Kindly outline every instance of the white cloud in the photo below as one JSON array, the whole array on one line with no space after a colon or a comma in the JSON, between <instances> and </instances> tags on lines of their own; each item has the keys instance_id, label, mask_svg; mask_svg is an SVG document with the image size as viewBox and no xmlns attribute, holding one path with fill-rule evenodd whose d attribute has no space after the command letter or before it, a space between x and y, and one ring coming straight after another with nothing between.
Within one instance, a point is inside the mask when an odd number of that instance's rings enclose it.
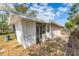
<instances>
[{"instance_id":1,"label":"white cloud","mask_svg":"<svg viewBox=\"0 0 79 59\"><path fill-rule=\"evenodd\" d=\"M68 12L69 11L71 6L74 4L72 3L64 3L62 7L57 8L56 16L59 16L63 14Z\"/></svg>"},{"instance_id":2,"label":"white cloud","mask_svg":"<svg viewBox=\"0 0 79 59\"><path fill-rule=\"evenodd\" d=\"M56 16L60 16L61 12L56 12Z\"/></svg>"},{"instance_id":3,"label":"white cloud","mask_svg":"<svg viewBox=\"0 0 79 59\"><path fill-rule=\"evenodd\" d=\"M60 7L59 6L58 11L65 12L69 10L69 8L67 7Z\"/></svg>"},{"instance_id":4,"label":"white cloud","mask_svg":"<svg viewBox=\"0 0 79 59\"><path fill-rule=\"evenodd\" d=\"M62 6L56 9L59 11L56 12L56 16L59 16L63 14L68 12L70 10L71 6L73 6L74 3L63 3L63 6Z\"/></svg>"},{"instance_id":5,"label":"white cloud","mask_svg":"<svg viewBox=\"0 0 79 59\"><path fill-rule=\"evenodd\" d=\"M42 3L39 5L46 6L49 4L47 3Z\"/></svg>"},{"instance_id":6,"label":"white cloud","mask_svg":"<svg viewBox=\"0 0 79 59\"><path fill-rule=\"evenodd\" d=\"M48 6L47 11L54 11L54 9L50 7L49 8Z\"/></svg>"},{"instance_id":7,"label":"white cloud","mask_svg":"<svg viewBox=\"0 0 79 59\"><path fill-rule=\"evenodd\" d=\"M64 3L63 5L68 6L66 7L70 7L75 3Z\"/></svg>"},{"instance_id":8,"label":"white cloud","mask_svg":"<svg viewBox=\"0 0 79 59\"><path fill-rule=\"evenodd\" d=\"M67 6L71 7L73 4L74 3L69 3Z\"/></svg>"},{"instance_id":9,"label":"white cloud","mask_svg":"<svg viewBox=\"0 0 79 59\"><path fill-rule=\"evenodd\" d=\"M40 5L36 4L35 4L30 7L30 9L35 10L38 12L37 17L37 18L46 19L54 19L55 15L53 12L54 9L50 7L48 7L48 4L43 4L45 3L41 4L38 4Z\"/></svg>"},{"instance_id":10,"label":"white cloud","mask_svg":"<svg viewBox=\"0 0 79 59\"><path fill-rule=\"evenodd\" d=\"M37 8L40 6L36 3L35 3L31 5L33 6L31 7Z\"/></svg>"}]
</instances>

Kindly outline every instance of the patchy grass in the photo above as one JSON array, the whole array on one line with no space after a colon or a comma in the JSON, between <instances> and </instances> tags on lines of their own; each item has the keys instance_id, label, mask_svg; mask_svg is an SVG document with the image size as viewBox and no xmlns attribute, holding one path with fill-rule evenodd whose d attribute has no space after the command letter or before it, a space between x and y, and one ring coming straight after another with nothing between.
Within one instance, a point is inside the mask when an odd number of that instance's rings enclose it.
<instances>
[{"instance_id":1,"label":"patchy grass","mask_svg":"<svg viewBox=\"0 0 79 59\"><path fill-rule=\"evenodd\" d=\"M16 41L15 36L14 34L10 34L10 38L11 38L7 43L5 40L5 35L0 35L0 50L5 49L3 48L8 49L9 44L11 47L14 43L15 44ZM0 54L1 55L2 55L1 51Z\"/></svg>"},{"instance_id":2,"label":"patchy grass","mask_svg":"<svg viewBox=\"0 0 79 59\"><path fill-rule=\"evenodd\" d=\"M26 49L25 49L20 45L18 44L15 38L14 34L10 34L10 35L12 39L10 41L6 42L4 38L6 36L4 35L0 35L0 47L1 49L5 49L6 50L2 53L0 53L0 55L9 56L28 56L26 55L35 56L59 56L64 55L64 45L59 44L59 43L54 40L49 40L44 43L41 43L33 46Z\"/></svg>"},{"instance_id":3,"label":"patchy grass","mask_svg":"<svg viewBox=\"0 0 79 59\"><path fill-rule=\"evenodd\" d=\"M14 40L12 39L15 39L15 35L14 34L10 34L11 38L11 40L7 42L5 40L5 35L0 35L0 48L2 48L7 44L9 43L10 45Z\"/></svg>"}]
</instances>

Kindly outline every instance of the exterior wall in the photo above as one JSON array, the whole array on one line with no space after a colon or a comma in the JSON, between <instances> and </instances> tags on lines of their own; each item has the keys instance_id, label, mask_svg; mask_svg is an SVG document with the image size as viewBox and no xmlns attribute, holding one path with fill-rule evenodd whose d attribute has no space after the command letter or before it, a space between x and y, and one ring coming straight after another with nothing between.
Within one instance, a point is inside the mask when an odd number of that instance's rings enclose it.
<instances>
[{"instance_id":1,"label":"exterior wall","mask_svg":"<svg viewBox=\"0 0 79 59\"><path fill-rule=\"evenodd\" d=\"M22 43L23 35L22 28L22 24L21 20L16 24L15 24L16 36L17 40L20 44L24 44Z\"/></svg>"},{"instance_id":2,"label":"exterior wall","mask_svg":"<svg viewBox=\"0 0 79 59\"><path fill-rule=\"evenodd\" d=\"M11 15L13 14L9 15L8 20L8 24L11 25L16 24L21 21L21 17L19 17L15 15Z\"/></svg>"},{"instance_id":3,"label":"exterior wall","mask_svg":"<svg viewBox=\"0 0 79 59\"><path fill-rule=\"evenodd\" d=\"M51 24L48 24L47 22L45 32L46 33L42 34L42 42L44 42L49 39L52 39L51 32ZM49 28L49 33L48 31Z\"/></svg>"},{"instance_id":4,"label":"exterior wall","mask_svg":"<svg viewBox=\"0 0 79 59\"><path fill-rule=\"evenodd\" d=\"M41 41L44 42L47 40L46 33L47 32L46 29L47 28L45 23L45 29L43 26L42 31L42 36ZM43 31L44 29L45 33L43 33Z\"/></svg>"},{"instance_id":5,"label":"exterior wall","mask_svg":"<svg viewBox=\"0 0 79 59\"><path fill-rule=\"evenodd\" d=\"M21 18L19 22L15 24L16 35L17 39L18 42L23 45L24 48L30 47L31 46L35 44L36 44L36 22L35 21L31 21L27 20L27 21L22 19L21 21ZM47 39L51 36L49 35L51 30L50 31L50 26L51 25L47 24L46 24L46 28L45 31L46 31L43 35L42 33L42 42L47 41L45 40L49 40ZM48 25L49 25L49 32L47 32L47 28Z\"/></svg>"},{"instance_id":6,"label":"exterior wall","mask_svg":"<svg viewBox=\"0 0 79 59\"><path fill-rule=\"evenodd\" d=\"M51 24L46 24L46 34L47 38L52 39L51 34ZM49 28L49 33L48 31Z\"/></svg>"},{"instance_id":7,"label":"exterior wall","mask_svg":"<svg viewBox=\"0 0 79 59\"><path fill-rule=\"evenodd\" d=\"M31 20L26 19L28 20L24 19L21 19L21 17L15 16L11 16L9 20L9 24L11 21L11 24L15 24L16 35L17 39L18 42L23 45L24 48L26 48L35 44L36 44L36 22ZM59 34L60 36L60 31L61 33L60 29L61 28L53 24L52 25L50 24L44 23L46 26L45 31L46 31L43 35L42 33L42 40L43 42L49 39L47 38L50 38L51 34L51 32L52 32L58 35ZM47 28L48 24L49 26L49 32L47 32Z\"/></svg>"},{"instance_id":8,"label":"exterior wall","mask_svg":"<svg viewBox=\"0 0 79 59\"><path fill-rule=\"evenodd\" d=\"M24 45L23 43L24 47L25 48L26 48L35 44L36 44L36 22L27 20L28 21L24 21L23 19L22 24L22 26L24 39Z\"/></svg>"},{"instance_id":9,"label":"exterior wall","mask_svg":"<svg viewBox=\"0 0 79 59\"><path fill-rule=\"evenodd\" d=\"M59 26L52 24L51 27L52 33L56 35L61 35L61 28Z\"/></svg>"}]
</instances>

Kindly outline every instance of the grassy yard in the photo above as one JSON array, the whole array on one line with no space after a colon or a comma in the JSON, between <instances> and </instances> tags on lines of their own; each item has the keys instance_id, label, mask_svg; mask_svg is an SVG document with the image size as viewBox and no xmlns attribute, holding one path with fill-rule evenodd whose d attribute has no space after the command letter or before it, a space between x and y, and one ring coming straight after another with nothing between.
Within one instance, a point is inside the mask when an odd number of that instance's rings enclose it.
<instances>
[{"instance_id":1,"label":"grassy yard","mask_svg":"<svg viewBox=\"0 0 79 59\"><path fill-rule=\"evenodd\" d=\"M15 40L12 40L16 38L15 37L14 34L10 34L11 38L11 40L8 42L5 41L5 35L0 35L0 49L4 47L6 44L11 43Z\"/></svg>"},{"instance_id":2,"label":"grassy yard","mask_svg":"<svg viewBox=\"0 0 79 59\"><path fill-rule=\"evenodd\" d=\"M14 34L10 34L10 38L11 38L7 43L5 40L5 35L0 35L0 51L2 49L6 49L6 50L11 46L17 43L15 37L15 35ZM4 54L0 52L0 55Z\"/></svg>"},{"instance_id":3,"label":"grassy yard","mask_svg":"<svg viewBox=\"0 0 79 59\"><path fill-rule=\"evenodd\" d=\"M7 42L5 40L5 35L0 35L0 49L3 49L5 51L1 52L0 51L0 55L4 56L2 55L7 56L7 55L12 56L24 56L28 55L35 56L47 56L45 55L52 56L59 56L64 55L64 45L62 45L53 40L46 41L45 43L42 43L35 45L32 47L25 49L20 45L18 44L15 38L14 34L10 34L11 38L11 40Z\"/></svg>"}]
</instances>

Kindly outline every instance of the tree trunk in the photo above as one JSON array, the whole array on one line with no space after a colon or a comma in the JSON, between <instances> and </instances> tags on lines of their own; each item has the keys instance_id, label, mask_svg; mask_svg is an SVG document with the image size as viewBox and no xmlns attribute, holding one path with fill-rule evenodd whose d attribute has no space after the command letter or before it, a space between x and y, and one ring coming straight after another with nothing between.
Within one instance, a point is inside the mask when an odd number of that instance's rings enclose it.
<instances>
[{"instance_id":1,"label":"tree trunk","mask_svg":"<svg viewBox=\"0 0 79 59\"><path fill-rule=\"evenodd\" d=\"M79 30L74 30L76 31L71 32L68 43L67 42L66 51L66 55L69 56L79 56Z\"/></svg>"}]
</instances>

